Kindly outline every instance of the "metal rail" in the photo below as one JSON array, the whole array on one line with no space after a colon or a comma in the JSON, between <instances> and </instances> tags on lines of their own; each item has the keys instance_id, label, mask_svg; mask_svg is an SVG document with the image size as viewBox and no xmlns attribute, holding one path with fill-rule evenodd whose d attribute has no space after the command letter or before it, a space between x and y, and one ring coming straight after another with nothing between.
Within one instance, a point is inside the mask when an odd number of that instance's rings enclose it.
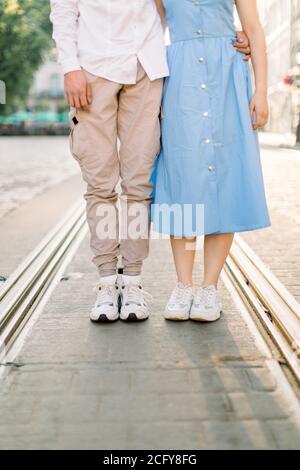
<instances>
[{"instance_id":1,"label":"metal rail","mask_svg":"<svg viewBox=\"0 0 300 470\"><path fill-rule=\"evenodd\" d=\"M254 312L278 348L300 384L300 305L288 291L284 286L272 273L242 238L237 234L232 249L226 263L225 268L226 273L237 288L240 295L250 311Z\"/></svg>"},{"instance_id":2,"label":"metal rail","mask_svg":"<svg viewBox=\"0 0 300 470\"><path fill-rule=\"evenodd\" d=\"M84 236L86 232L85 213L83 201L75 204L60 221L56 226L29 255L13 273L0 289L0 355L2 350L6 352L12 347L20 333L30 318L48 289L55 280L55 274L56 274L74 245L80 241Z\"/></svg>"}]
</instances>

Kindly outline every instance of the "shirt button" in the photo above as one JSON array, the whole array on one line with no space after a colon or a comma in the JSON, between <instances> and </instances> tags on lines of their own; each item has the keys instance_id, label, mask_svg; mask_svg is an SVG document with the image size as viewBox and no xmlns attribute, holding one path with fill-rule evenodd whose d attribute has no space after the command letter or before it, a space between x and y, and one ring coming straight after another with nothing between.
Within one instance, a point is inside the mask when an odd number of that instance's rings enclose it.
<instances>
[{"instance_id":1,"label":"shirt button","mask_svg":"<svg viewBox=\"0 0 300 470\"><path fill-rule=\"evenodd\" d=\"M208 117L209 115L209 113L208 112L204 112L203 115L204 117Z\"/></svg>"},{"instance_id":2,"label":"shirt button","mask_svg":"<svg viewBox=\"0 0 300 470\"><path fill-rule=\"evenodd\" d=\"M209 164L208 169L210 172L214 171L215 167L214 169L214 166L210 165Z\"/></svg>"},{"instance_id":3,"label":"shirt button","mask_svg":"<svg viewBox=\"0 0 300 470\"><path fill-rule=\"evenodd\" d=\"M199 37L202 33L202 31L201 30L197 30L196 33Z\"/></svg>"},{"instance_id":4,"label":"shirt button","mask_svg":"<svg viewBox=\"0 0 300 470\"><path fill-rule=\"evenodd\" d=\"M195 1L194 4L195 6L199 6L199 1Z\"/></svg>"},{"instance_id":5,"label":"shirt button","mask_svg":"<svg viewBox=\"0 0 300 470\"><path fill-rule=\"evenodd\" d=\"M207 138L209 139L206 139L205 143L207 144L211 144L212 143L211 139Z\"/></svg>"},{"instance_id":6,"label":"shirt button","mask_svg":"<svg viewBox=\"0 0 300 470\"><path fill-rule=\"evenodd\" d=\"M200 63L203 63L204 62L204 58L202 57L201 57L198 59Z\"/></svg>"},{"instance_id":7,"label":"shirt button","mask_svg":"<svg viewBox=\"0 0 300 470\"><path fill-rule=\"evenodd\" d=\"M206 89L206 84L202 84L201 87L203 90Z\"/></svg>"}]
</instances>

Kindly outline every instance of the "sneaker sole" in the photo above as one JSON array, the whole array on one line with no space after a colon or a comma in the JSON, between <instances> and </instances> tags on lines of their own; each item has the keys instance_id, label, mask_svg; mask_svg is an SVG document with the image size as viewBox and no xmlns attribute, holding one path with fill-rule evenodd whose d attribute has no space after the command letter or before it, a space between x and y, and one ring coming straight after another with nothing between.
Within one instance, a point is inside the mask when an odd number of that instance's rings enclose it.
<instances>
[{"instance_id":1,"label":"sneaker sole","mask_svg":"<svg viewBox=\"0 0 300 470\"><path fill-rule=\"evenodd\" d=\"M188 321L189 319L189 317L187 318L170 317L165 317L164 315L164 319L167 321L181 322Z\"/></svg>"},{"instance_id":2,"label":"sneaker sole","mask_svg":"<svg viewBox=\"0 0 300 470\"><path fill-rule=\"evenodd\" d=\"M138 318L135 313L130 313L127 318L124 318L120 317L120 320L124 322L139 322L148 320L149 317L143 318Z\"/></svg>"},{"instance_id":3,"label":"sneaker sole","mask_svg":"<svg viewBox=\"0 0 300 470\"><path fill-rule=\"evenodd\" d=\"M104 314L102 314L98 319L94 319L90 318L90 321L93 323L113 323L119 320L119 317L114 319L110 319Z\"/></svg>"},{"instance_id":4,"label":"sneaker sole","mask_svg":"<svg viewBox=\"0 0 300 470\"><path fill-rule=\"evenodd\" d=\"M202 318L198 317L200 318L194 318L190 317L190 320L195 322L208 323L212 323L217 321L220 320L221 316L223 312L221 311L218 317L214 319L209 320L209 319Z\"/></svg>"}]
</instances>

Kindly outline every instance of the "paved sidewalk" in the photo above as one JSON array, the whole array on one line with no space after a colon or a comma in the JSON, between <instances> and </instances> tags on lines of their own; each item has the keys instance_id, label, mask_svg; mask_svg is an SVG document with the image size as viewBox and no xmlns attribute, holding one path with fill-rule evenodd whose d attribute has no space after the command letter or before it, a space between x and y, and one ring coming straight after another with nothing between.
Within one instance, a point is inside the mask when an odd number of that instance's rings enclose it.
<instances>
[{"instance_id":1,"label":"paved sidewalk","mask_svg":"<svg viewBox=\"0 0 300 470\"><path fill-rule=\"evenodd\" d=\"M161 313L174 281L172 261L168 241L153 241L151 255L145 267L145 287L154 294L153 316L147 323L100 325L91 324L88 319L88 311L95 298L91 288L96 282L97 277L91 266L87 239L66 271L70 279L61 281L33 330L17 360L1 384L0 405L0 448L25 449L274 449L295 449L300 447L300 431L295 422L294 412L285 391L270 372L264 353L256 344L240 313L233 304L228 292L221 286L224 303L224 315L217 324L175 323L163 321Z\"/></svg>"},{"instance_id":2,"label":"paved sidewalk","mask_svg":"<svg viewBox=\"0 0 300 470\"><path fill-rule=\"evenodd\" d=\"M79 173L77 164L70 154L67 137L55 136L9 137L1 136L0 141L0 217L12 212L23 204L74 175Z\"/></svg>"},{"instance_id":3,"label":"paved sidewalk","mask_svg":"<svg viewBox=\"0 0 300 470\"><path fill-rule=\"evenodd\" d=\"M296 142L296 135L289 133L284 134L280 133L276 133L268 132L260 131L262 132L259 132L260 143L263 145L274 147L293 148L299 147L299 143Z\"/></svg>"},{"instance_id":4,"label":"paved sidewalk","mask_svg":"<svg viewBox=\"0 0 300 470\"><path fill-rule=\"evenodd\" d=\"M84 188L80 174L70 177L59 183L45 190L40 194L27 201L14 210L1 217L0 246L5 248L0 251L0 276L7 279L25 258L56 225L67 212L83 194Z\"/></svg>"},{"instance_id":5,"label":"paved sidewalk","mask_svg":"<svg viewBox=\"0 0 300 470\"><path fill-rule=\"evenodd\" d=\"M262 160L266 186L268 203L270 211L272 225L269 229L245 233L242 236L290 291L300 303L300 200L299 196L300 168L300 151L275 148L273 150L264 148L262 154Z\"/></svg>"}]
</instances>

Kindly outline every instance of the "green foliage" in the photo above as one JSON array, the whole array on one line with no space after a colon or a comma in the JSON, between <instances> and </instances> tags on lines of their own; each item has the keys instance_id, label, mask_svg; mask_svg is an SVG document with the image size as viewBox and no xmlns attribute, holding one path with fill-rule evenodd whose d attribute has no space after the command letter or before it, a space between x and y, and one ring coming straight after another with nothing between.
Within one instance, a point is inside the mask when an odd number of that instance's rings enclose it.
<instances>
[{"instance_id":1,"label":"green foliage","mask_svg":"<svg viewBox=\"0 0 300 470\"><path fill-rule=\"evenodd\" d=\"M49 4L49 0L0 0L0 80L4 81L6 85L6 105L0 105L0 114L7 114L15 110L19 106L25 103L30 87L32 84L34 73L43 61L44 53L51 45L51 27L49 19L50 9Z\"/></svg>"}]
</instances>

